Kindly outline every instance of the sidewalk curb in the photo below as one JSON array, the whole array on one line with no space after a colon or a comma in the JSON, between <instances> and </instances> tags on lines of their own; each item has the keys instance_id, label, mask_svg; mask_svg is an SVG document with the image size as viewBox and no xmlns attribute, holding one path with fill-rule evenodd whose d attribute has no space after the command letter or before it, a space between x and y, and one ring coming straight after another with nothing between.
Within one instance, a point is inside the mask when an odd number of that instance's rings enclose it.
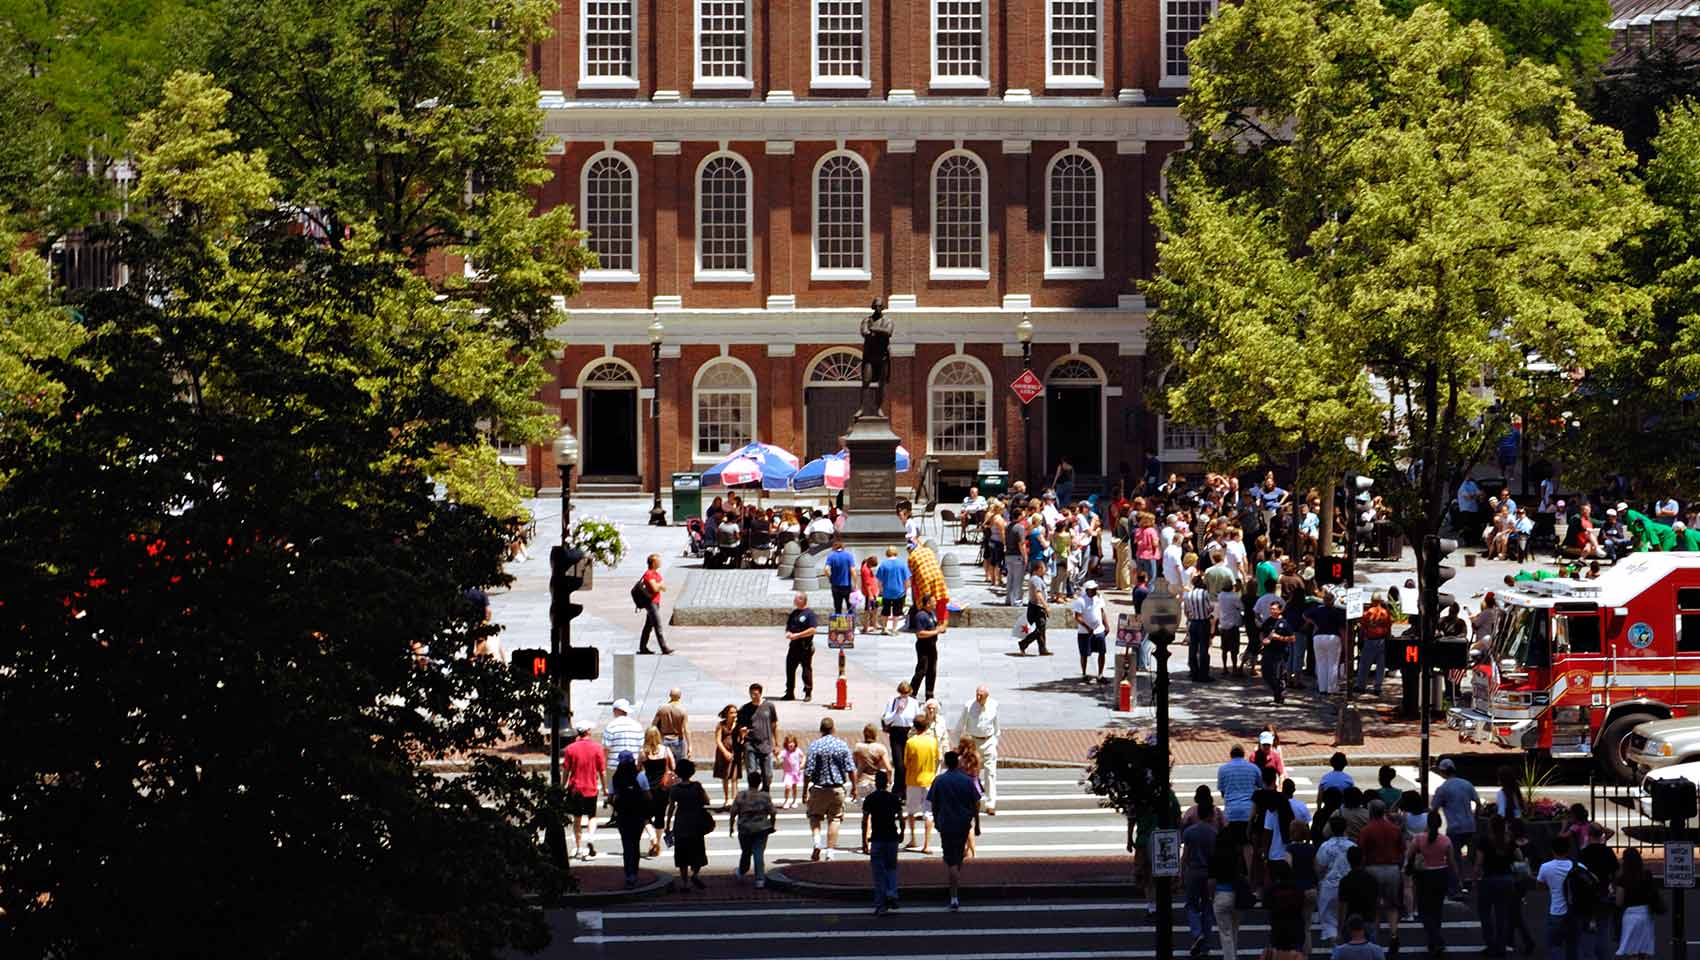
<instances>
[{"instance_id":1,"label":"sidewalk curb","mask_svg":"<svg viewBox=\"0 0 1700 960\"><path fill-rule=\"evenodd\" d=\"M1133 897L1138 890L1133 883L1112 883L1084 881L1075 883L1049 883L961 884L962 894L995 899L1074 898ZM826 898L865 900L871 896L871 886L866 884L854 886L791 879L783 869L767 873L768 888L801 895ZM924 885L901 888L901 901L947 901L949 895L947 886Z\"/></svg>"},{"instance_id":2,"label":"sidewalk curb","mask_svg":"<svg viewBox=\"0 0 1700 960\"><path fill-rule=\"evenodd\" d=\"M635 901L648 898L664 892L671 887L674 878L669 874L655 874L652 880L629 889L563 895L557 905L563 907L576 907L601 906Z\"/></svg>"}]
</instances>

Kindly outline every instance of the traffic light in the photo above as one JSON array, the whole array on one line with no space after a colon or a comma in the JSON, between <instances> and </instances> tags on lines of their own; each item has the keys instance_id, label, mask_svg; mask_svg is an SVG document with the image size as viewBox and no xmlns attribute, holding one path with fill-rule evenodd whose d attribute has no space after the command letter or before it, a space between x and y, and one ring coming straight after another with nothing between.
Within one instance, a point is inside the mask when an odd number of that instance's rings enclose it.
<instances>
[{"instance_id":1,"label":"traffic light","mask_svg":"<svg viewBox=\"0 0 1700 960\"><path fill-rule=\"evenodd\" d=\"M1459 541L1452 539L1429 537L1427 541L1428 548L1426 561L1428 574L1425 578L1424 589L1438 595L1441 586L1452 579L1456 574L1455 568L1439 562L1459 548Z\"/></svg>"},{"instance_id":2,"label":"traffic light","mask_svg":"<svg viewBox=\"0 0 1700 960\"><path fill-rule=\"evenodd\" d=\"M562 651L555 662L556 669L551 670L550 653L540 649L522 649L514 653L510 667L515 679L524 682L544 682L553 677L559 682L574 680L596 680L599 676L599 650L594 647L571 647Z\"/></svg>"},{"instance_id":3,"label":"traffic light","mask_svg":"<svg viewBox=\"0 0 1700 960\"><path fill-rule=\"evenodd\" d=\"M562 680L596 680L599 675L599 650L594 647L571 647L562 651L561 658Z\"/></svg>"},{"instance_id":4,"label":"traffic light","mask_svg":"<svg viewBox=\"0 0 1700 960\"><path fill-rule=\"evenodd\" d=\"M1344 478L1344 487L1349 498L1355 499L1358 494L1366 492L1374 486L1374 478L1347 471Z\"/></svg>"},{"instance_id":5,"label":"traffic light","mask_svg":"<svg viewBox=\"0 0 1700 960\"><path fill-rule=\"evenodd\" d=\"M583 587L583 578L579 571L579 566L583 558L583 551L563 544L551 547L550 558L551 575L549 588L551 622L558 627L562 627L582 613L583 606L571 602L571 593Z\"/></svg>"},{"instance_id":6,"label":"traffic light","mask_svg":"<svg viewBox=\"0 0 1700 960\"><path fill-rule=\"evenodd\" d=\"M1325 556L1317 559L1315 567L1316 576L1315 580L1318 585L1343 585L1351 581L1353 566L1347 557Z\"/></svg>"},{"instance_id":7,"label":"traffic light","mask_svg":"<svg viewBox=\"0 0 1700 960\"><path fill-rule=\"evenodd\" d=\"M1402 638L1399 663L1399 668L1414 670L1421 665L1421 639L1419 630L1409 630Z\"/></svg>"},{"instance_id":8,"label":"traffic light","mask_svg":"<svg viewBox=\"0 0 1700 960\"><path fill-rule=\"evenodd\" d=\"M522 682L546 680L550 676L548 651L539 649L521 649L514 652L510 665L514 678Z\"/></svg>"}]
</instances>

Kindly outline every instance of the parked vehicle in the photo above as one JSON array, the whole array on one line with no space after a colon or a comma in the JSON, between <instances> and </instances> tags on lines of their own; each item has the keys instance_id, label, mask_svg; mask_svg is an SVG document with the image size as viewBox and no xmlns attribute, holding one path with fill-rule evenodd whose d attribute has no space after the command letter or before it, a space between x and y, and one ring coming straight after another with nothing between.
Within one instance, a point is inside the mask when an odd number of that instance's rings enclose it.
<instances>
[{"instance_id":1,"label":"parked vehicle","mask_svg":"<svg viewBox=\"0 0 1700 960\"><path fill-rule=\"evenodd\" d=\"M1629 760L1639 774L1643 776L1652 770L1693 761L1700 761L1700 715L1677 719L1653 721L1636 726L1629 735L1628 752Z\"/></svg>"},{"instance_id":2,"label":"parked vehicle","mask_svg":"<svg viewBox=\"0 0 1700 960\"><path fill-rule=\"evenodd\" d=\"M1656 820L1653 815L1651 789L1652 781L1678 778L1690 780L1700 787L1700 762L1688 762L1655 769L1642 778L1640 791L1637 801L1637 807L1642 816L1650 820Z\"/></svg>"},{"instance_id":3,"label":"parked vehicle","mask_svg":"<svg viewBox=\"0 0 1700 960\"><path fill-rule=\"evenodd\" d=\"M1555 758L1592 758L1608 774L1632 783L1636 772L1631 756L1631 734L1640 724L1700 714L1700 553L1639 553L1620 561L1597 580L1556 579L1526 582L1495 595L1505 608L1496 633L1472 669L1472 706L1450 710L1449 723L1464 740L1495 744Z\"/></svg>"}]
</instances>

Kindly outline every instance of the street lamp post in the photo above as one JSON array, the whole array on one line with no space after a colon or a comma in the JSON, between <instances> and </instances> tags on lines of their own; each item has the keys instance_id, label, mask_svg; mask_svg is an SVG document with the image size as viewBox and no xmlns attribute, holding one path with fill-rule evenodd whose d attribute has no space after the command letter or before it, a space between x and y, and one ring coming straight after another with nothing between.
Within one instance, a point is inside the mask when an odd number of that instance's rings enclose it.
<instances>
[{"instance_id":1,"label":"street lamp post","mask_svg":"<svg viewBox=\"0 0 1700 960\"><path fill-rule=\"evenodd\" d=\"M569 425L563 423L553 444L553 449L561 483L561 525L560 540L563 545L567 544L570 528L570 493L572 472L579 460L579 444ZM559 788L561 780L561 737L562 711L566 710L570 718L570 684L565 684L563 694L551 697L551 758L550 765L551 787ZM571 647L570 620L557 624L551 624L551 667L560 662L563 648Z\"/></svg>"},{"instance_id":2,"label":"street lamp post","mask_svg":"<svg viewBox=\"0 0 1700 960\"><path fill-rule=\"evenodd\" d=\"M661 504L661 452L659 403L661 398L661 347L665 332L664 326L656 316L647 328L652 352L652 381L653 393L651 407L653 491L653 500L648 523L653 526L667 526L666 514Z\"/></svg>"},{"instance_id":3,"label":"street lamp post","mask_svg":"<svg viewBox=\"0 0 1700 960\"><path fill-rule=\"evenodd\" d=\"M1028 315L1024 314L1016 329L1022 352L1022 364L1024 372L1031 370L1032 360L1032 340L1035 328ZM1031 473L1030 422L1030 404L1024 402L1021 406L1021 413L1023 424L1023 451L1026 471Z\"/></svg>"}]
</instances>

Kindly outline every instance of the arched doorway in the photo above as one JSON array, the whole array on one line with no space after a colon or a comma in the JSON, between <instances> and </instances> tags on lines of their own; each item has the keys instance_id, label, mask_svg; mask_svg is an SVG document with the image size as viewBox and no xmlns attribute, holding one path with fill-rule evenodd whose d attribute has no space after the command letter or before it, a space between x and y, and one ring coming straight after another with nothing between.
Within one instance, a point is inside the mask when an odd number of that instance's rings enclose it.
<instances>
[{"instance_id":1,"label":"arched doorway","mask_svg":"<svg viewBox=\"0 0 1700 960\"><path fill-rule=\"evenodd\" d=\"M1046 457L1041 467L1042 475L1048 480L1062 457L1069 459L1077 476L1097 476L1103 473L1105 434L1103 427L1103 394L1104 378L1100 369L1089 359L1077 355L1060 358L1051 368L1046 377L1045 442Z\"/></svg>"},{"instance_id":2,"label":"arched doorway","mask_svg":"<svg viewBox=\"0 0 1700 960\"><path fill-rule=\"evenodd\" d=\"M580 377L580 421L578 433L582 446L582 473L586 479L634 482L638 481L638 377L634 369L622 361L605 357L586 367Z\"/></svg>"},{"instance_id":3,"label":"arched doorway","mask_svg":"<svg viewBox=\"0 0 1700 960\"><path fill-rule=\"evenodd\" d=\"M861 371L861 354L853 348L833 348L819 354L810 365L805 379L804 392L805 459L813 459L840 450L840 437L847 434L858 406Z\"/></svg>"}]
</instances>

